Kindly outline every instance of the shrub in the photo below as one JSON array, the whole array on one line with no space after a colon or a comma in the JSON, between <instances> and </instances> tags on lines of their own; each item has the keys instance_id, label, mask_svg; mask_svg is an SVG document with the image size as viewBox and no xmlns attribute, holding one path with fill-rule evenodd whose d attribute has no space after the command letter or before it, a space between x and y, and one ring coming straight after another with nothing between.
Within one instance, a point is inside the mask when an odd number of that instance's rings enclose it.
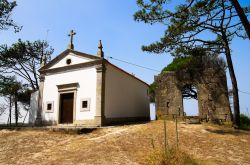
<instances>
[{"instance_id":1,"label":"shrub","mask_svg":"<svg viewBox=\"0 0 250 165\"><path fill-rule=\"evenodd\" d=\"M170 63L167 67L163 68L162 72L169 71L176 71L184 68L188 66L187 65L194 59L191 57L178 57L180 58L175 58L172 63Z\"/></svg>"},{"instance_id":2,"label":"shrub","mask_svg":"<svg viewBox=\"0 0 250 165\"><path fill-rule=\"evenodd\" d=\"M250 129L250 118L247 116L243 114L241 114L240 117L240 128L243 129Z\"/></svg>"},{"instance_id":3,"label":"shrub","mask_svg":"<svg viewBox=\"0 0 250 165\"><path fill-rule=\"evenodd\" d=\"M153 102L154 104L155 100L155 95L156 83L154 82L150 85L149 90L150 102L152 103Z\"/></svg>"}]
</instances>

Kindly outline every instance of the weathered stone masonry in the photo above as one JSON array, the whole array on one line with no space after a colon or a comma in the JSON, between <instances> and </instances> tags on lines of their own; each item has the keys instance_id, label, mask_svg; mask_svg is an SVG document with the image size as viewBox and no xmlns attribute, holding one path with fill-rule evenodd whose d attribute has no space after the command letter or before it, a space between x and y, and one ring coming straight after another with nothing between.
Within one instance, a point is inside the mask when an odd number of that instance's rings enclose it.
<instances>
[{"instance_id":1,"label":"weathered stone masonry","mask_svg":"<svg viewBox=\"0 0 250 165\"><path fill-rule=\"evenodd\" d=\"M196 70L191 71L193 72L184 71L184 70L176 72L174 71L164 72L155 77L156 86L155 95L155 99L157 114L169 116L176 114L179 116L183 116L184 114L183 106L182 89L184 85L189 84L195 85L197 89L198 99L199 117L203 119L216 120L225 119L229 121L231 120L230 107L229 101L228 94L227 84L225 71L221 69L220 71L210 68L204 71Z\"/></svg>"}]
</instances>

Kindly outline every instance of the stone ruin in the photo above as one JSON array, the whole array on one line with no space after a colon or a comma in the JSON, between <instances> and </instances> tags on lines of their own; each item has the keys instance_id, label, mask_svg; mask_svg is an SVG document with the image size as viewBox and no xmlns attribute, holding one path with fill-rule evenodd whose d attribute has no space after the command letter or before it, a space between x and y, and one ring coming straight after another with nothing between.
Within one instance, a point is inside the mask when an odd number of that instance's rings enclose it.
<instances>
[{"instance_id":1,"label":"stone ruin","mask_svg":"<svg viewBox=\"0 0 250 165\"><path fill-rule=\"evenodd\" d=\"M228 93L227 83L225 70L221 67L213 68L214 67L202 68L197 67L192 69L184 69L177 71L169 71L163 72L157 76L155 76L155 81L156 85L155 92L155 102L157 114L157 117L163 116L172 118L175 114L179 117L184 117L186 113L184 112L183 103L183 89L186 85L190 85L196 87L197 91L198 109L198 117L200 120L213 121L231 121L231 113L229 100Z\"/></svg>"}]
</instances>

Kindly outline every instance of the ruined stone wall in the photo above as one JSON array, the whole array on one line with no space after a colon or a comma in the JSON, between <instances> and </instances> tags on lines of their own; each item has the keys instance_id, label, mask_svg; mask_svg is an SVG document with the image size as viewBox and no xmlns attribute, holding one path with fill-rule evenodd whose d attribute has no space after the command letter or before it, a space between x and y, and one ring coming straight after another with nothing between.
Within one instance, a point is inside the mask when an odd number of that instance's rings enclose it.
<instances>
[{"instance_id":1,"label":"ruined stone wall","mask_svg":"<svg viewBox=\"0 0 250 165\"><path fill-rule=\"evenodd\" d=\"M198 101L199 115L200 118L214 120L222 119L231 120L230 109L226 77L224 70L217 70L210 68L204 71L198 70L192 70L192 72L186 70L175 72L174 71L164 72L159 75L155 77L156 86L155 95L156 110L158 115L171 116L175 114L179 116L184 116L182 93L182 89L184 85L189 84L196 86L198 95L197 97Z\"/></svg>"}]
</instances>

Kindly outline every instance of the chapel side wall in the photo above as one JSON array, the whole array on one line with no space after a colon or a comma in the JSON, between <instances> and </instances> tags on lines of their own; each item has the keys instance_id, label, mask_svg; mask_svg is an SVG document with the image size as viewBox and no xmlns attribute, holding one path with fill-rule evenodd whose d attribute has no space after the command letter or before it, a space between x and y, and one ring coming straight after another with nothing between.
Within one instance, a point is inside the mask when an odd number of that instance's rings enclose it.
<instances>
[{"instance_id":1,"label":"chapel side wall","mask_svg":"<svg viewBox=\"0 0 250 165\"><path fill-rule=\"evenodd\" d=\"M111 120L115 120L119 121L119 119L123 120L124 119L134 118L149 119L150 113L149 109L149 105L148 86L140 81L135 79L111 65L107 64L106 66L105 99L105 116L108 123Z\"/></svg>"},{"instance_id":2,"label":"chapel side wall","mask_svg":"<svg viewBox=\"0 0 250 165\"><path fill-rule=\"evenodd\" d=\"M79 83L79 85L76 92L75 115L75 119L74 123L76 123L80 122L84 120L93 120L95 115L96 109L96 71L95 67L91 67L83 69L70 71L53 74L46 75L45 78L43 94L43 105L42 116L44 123L56 124L58 123L59 113L59 94L57 86L58 85L75 83ZM82 99L90 99L90 110L88 111L80 111L80 100ZM53 112L45 112L45 106L47 102L51 102L52 100L53 104Z\"/></svg>"}]
</instances>

